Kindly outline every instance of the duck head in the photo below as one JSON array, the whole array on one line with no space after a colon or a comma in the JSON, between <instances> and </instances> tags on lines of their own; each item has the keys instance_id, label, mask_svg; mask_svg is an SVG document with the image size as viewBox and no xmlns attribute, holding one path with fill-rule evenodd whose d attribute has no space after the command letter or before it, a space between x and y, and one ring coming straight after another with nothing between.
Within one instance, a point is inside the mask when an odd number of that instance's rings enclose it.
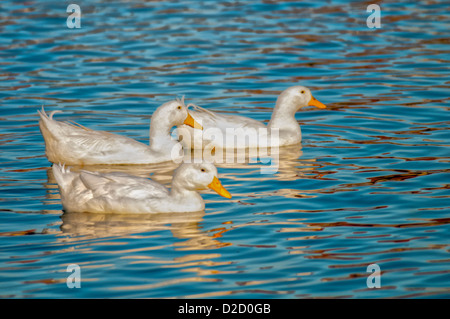
<instances>
[{"instance_id":1,"label":"duck head","mask_svg":"<svg viewBox=\"0 0 450 319\"><path fill-rule=\"evenodd\" d=\"M303 86L293 86L283 91L278 98L277 105L278 105L290 113L296 113L300 108L308 106L313 106L321 109L326 108L326 105L322 103L315 98L314 97L309 89Z\"/></svg>"},{"instance_id":2,"label":"duck head","mask_svg":"<svg viewBox=\"0 0 450 319\"><path fill-rule=\"evenodd\" d=\"M190 191L204 190L209 188L215 191L220 195L226 198L232 198L231 194L223 187L217 176L217 169L212 163L183 163L174 172L172 184L172 188L183 189Z\"/></svg>"},{"instance_id":3,"label":"duck head","mask_svg":"<svg viewBox=\"0 0 450 319\"><path fill-rule=\"evenodd\" d=\"M203 129L201 125L195 121L189 113L187 108L184 102L184 97L182 100L178 99L167 102L160 106L154 113L152 117L152 122L158 122L158 124L164 124L170 128L184 124L199 129Z\"/></svg>"}]
</instances>

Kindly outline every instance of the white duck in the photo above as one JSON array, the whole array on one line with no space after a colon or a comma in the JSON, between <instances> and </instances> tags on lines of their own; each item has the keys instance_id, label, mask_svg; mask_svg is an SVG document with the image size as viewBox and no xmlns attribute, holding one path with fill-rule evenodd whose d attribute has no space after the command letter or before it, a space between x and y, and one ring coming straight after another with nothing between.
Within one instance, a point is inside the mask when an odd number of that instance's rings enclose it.
<instances>
[{"instance_id":1,"label":"white duck","mask_svg":"<svg viewBox=\"0 0 450 319\"><path fill-rule=\"evenodd\" d=\"M133 139L103 131L91 130L76 123L72 124L53 120L53 114L60 111L54 111L48 116L43 109L38 112L40 116L39 125L45 141L47 158L50 162L57 163L61 162L70 165L120 164L151 164L174 160L183 157L180 153L180 144L171 137L170 131L172 127L183 124L193 128L202 128L189 114L183 100L176 99L165 103L156 109L152 116L150 131L150 145L143 144Z\"/></svg>"},{"instance_id":2,"label":"white duck","mask_svg":"<svg viewBox=\"0 0 450 319\"><path fill-rule=\"evenodd\" d=\"M217 176L217 168L211 163L183 163L174 172L170 190L158 183L149 179L118 172L102 173L86 171L74 172L60 164L54 164L52 169L60 191L62 204L66 212L113 213L123 214L134 213L156 213L195 212L203 210L205 206L204 201L197 191L209 188L213 189L220 195L227 198L231 198L230 194L222 185Z\"/></svg>"},{"instance_id":3,"label":"white duck","mask_svg":"<svg viewBox=\"0 0 450 319\"><path fill-rule=\"evenodd\" d=\"M196 122L200 123L203 127L203 132L196 132L185 125L178 126L177 131L179 137L185 149L191 149L205 148L208 144L211 148L215 147L224 148L244 148L266 146L270 146L270 140L267 144L263 143L273 135L272 146L283 146L296 144L301 142L301 129L295 117L295 113L301 108L307 106L314 106L320 108L326 108L326 106L313 97L309 89L303 86L293 86L282 92L277 99L275 108L270 121L267 126L256 120L247 117L236 115L220 114L209 111L194 105L195 111L191 110L189 111ZM271 135L271 129L278 130L278 136L275 134ZM228 132L227 129L235 129Z\"/></svg>"}]
</instances>

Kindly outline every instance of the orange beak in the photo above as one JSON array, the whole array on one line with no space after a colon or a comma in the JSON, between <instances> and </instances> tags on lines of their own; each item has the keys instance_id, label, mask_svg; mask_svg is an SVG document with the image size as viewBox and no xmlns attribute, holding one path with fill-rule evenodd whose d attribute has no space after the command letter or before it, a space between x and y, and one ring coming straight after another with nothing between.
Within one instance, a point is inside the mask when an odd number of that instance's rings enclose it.
<instances>
[{"instance_id":1,"label":"orange beak","mask_svg":"<svg viewBox=\"0 0 450 319\"><path fill-rule=\"evenodd\" d=\"M188 113L187 117L183 123L194 128L203 130L203 128L200 124L196 122L192 116Z\"/></svg>"},{"instance_id":2,"label":"orange beak","mask_svg":"<svg viewBox=\"0 0 450 319\"><path fill-rule=\"evenodd\" d=\"M217 177L214 177L213 181L207 186L211 189L215 191L220 195L226 198L232 198L231 194L223 187L221 183Z\"/></svg>"},{"instance_id":3,"label":"orange beak","mask_svg":"<svg viewBox=\"0 0 450 319\"><path fill-rule=\"evenodd\" d=\"M311 95L311 100L309 101L308 106L315 106L315 107L323 109L326 108L326 105L322 103L316 99L312 96Z\"/></svg>"}]
</instances>

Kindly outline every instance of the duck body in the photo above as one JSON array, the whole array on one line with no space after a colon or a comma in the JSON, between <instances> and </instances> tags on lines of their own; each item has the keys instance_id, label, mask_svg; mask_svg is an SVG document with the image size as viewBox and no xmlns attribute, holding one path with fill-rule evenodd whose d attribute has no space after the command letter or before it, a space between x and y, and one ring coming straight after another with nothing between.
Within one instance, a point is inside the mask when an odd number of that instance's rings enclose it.
<instances>
[{"instance_id":1,"label":"duck body","mask_svg":"<svg viewBox=\"0 0 450 319\"><path fill-rule=\"evenodd\" d=\"M195 110L190 110L190 113L196 121L203 126L203 132L195 132L190 128L185 125L178 126L177 130L184 148L189 148L193 149L204 148L208 145L212 147L227 148L252 148L264 146L270 146L275 147L292 145L300 143L302 139L301 129L295 117L295 113L302 107L310 105L320 108L325 108L326 106L314 98L308 88L301 86L295 86L287 89L281 93L278 99L270 121L267 126L259 121L247 117L236 115L220 114L195 106Z\"/></svg>"},{"instance_id":2,"label":"duck body","mask_svg":"<svg viewBox=\"0 0 450 319\"><path fill-rule=\"evenodd\" d=\"M64 163L68 165L126 164L151 164L174 160L178 160L182 157L180 144L171 136L170 131L173 126L185 123L198 127L193 121L182 101L178 100L168 102L159 107L152 116L152 124L150 130L150 146L127 137L103 131L98 131L87 128L80 125L57 121L53 119L54 111L48 116L44 110L38 111L40 117L39 126L46 145L46 156L51 163Z\"/></svg>"},{"instance_id":3,"label":"duck body","mask_svg":"<svg viewBox=\"0 0 450 319\"><path fill-rule=\"evenodd\" d=\"M52 115L48 116L45 112L40 111L40 128L46 143L46 155L49 161L53 163L63 162L72 165L120 164L128 164L131 160L133 164L141 164L161 162L170 160L169 156L170 152L166 152L154 150L149 146L127 137L103 131L97 131L66 123L53 120Z\"/></svg>"},{"instance_id":4,"label":"duck body","mask_svg":"<svg viewBox=\"0 0 450 319\"><path fill-rule=\"evenodd\" d=\"M205 206L204 201L197 191L208 187L217 191L221 195L231 199L230 194L225 190L217 178L217 170L214 165L206 163L199 164L183 164L175 170L170 190L158 183L149 179L135 176L120 172L102 173L86 171L74 172L60 164L54 164L52 169L60 191L62 203L65 211L70 212L109 213L126 214L135 213L157 213L194 212L203 210Z\"/></svg>"},{"instance_id":5,"label":"duck body","mask_svg":"<svg viewBox=\"0 0 450 319\"><path fill-rule=\"evenodd\" d=\"M237 148L258 147L260 139L266 135L266 126L262 123L256 120L244 116L236 115L214 113L208 110L196 106L196 110L190 110L189 112L197 122L207 127L205 134L196 132L184 125L177 128L177 132L180 137L184 149L195 149L211 147L228 148Z\"/></svg>"}]
</instances>

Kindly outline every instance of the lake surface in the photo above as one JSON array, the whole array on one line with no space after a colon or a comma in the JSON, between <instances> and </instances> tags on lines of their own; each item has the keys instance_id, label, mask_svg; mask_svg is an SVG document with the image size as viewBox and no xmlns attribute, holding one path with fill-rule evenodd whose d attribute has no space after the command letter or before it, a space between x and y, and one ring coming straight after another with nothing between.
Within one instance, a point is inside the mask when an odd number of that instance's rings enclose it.
<instances>
[{"instance_id":1,"label":"lake surface","mask_svg":"<svg viewBox=\"0 0 450 319\"><path fill-rule=\"evenodd\" d=\"M68 1L1 1L0 17L0 298L409 298L450 298L450 208L449 59L450 55L448 5L438 1L418 1L407 5L385 0L381 6L381 28L367 28L367 2L330 1L326 4L310 4L297 1L190 1L140 2L76 1L81 8L81 29L66 27ZM295 115L304 133L302 145L281 150L279 170L274 174L260 174L260 164L217 165L221 181L234 197L230 201L208 190L202 194L207 206L202 213L135 216L76 214L64 213L39 129L37 110L44 106L47 111L60 110L57 120L73 120L92 129L109 131L147 142L150 117L155 109L168 100L185 95L186 101L214 111L237 113L268 123L279 92L293 85L306 85L328 109L304 108ZM174 164L168 163L160 165L116 168L170 185ZM69 264L79 264L81 271L81 288L68 289L66 282ZM381 288L369 288L367 267L376 263L381 271Z\"/></svg>"}]
</instances>

